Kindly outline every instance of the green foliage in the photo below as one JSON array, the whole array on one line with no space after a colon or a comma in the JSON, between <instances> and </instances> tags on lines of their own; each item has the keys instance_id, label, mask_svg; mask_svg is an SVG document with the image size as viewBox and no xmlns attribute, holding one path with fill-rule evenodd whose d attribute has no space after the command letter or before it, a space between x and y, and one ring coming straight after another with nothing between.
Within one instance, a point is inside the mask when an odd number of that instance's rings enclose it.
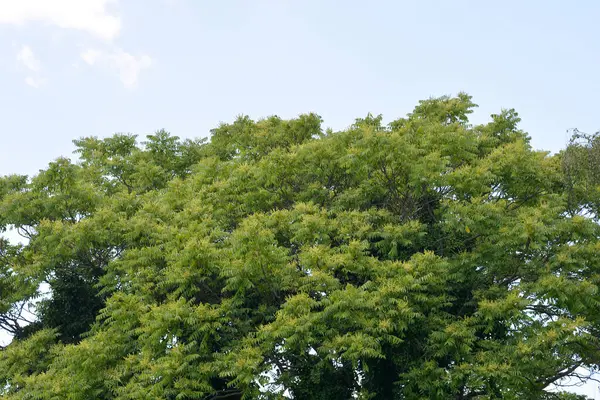
<instances>
[{"instance_id":1,"label":"green foliage","mask_svg":"<svg viewBox=\"0 0 600 400\"><path fill-rule=\"evenodd\" d=\"M591 218L599 219L600 213L600 132L590 135L574 130L568 146L565 150L561 152L561 161L569 191L570 197L570 207L569 211L573 214L580 213L587 213Z\"/></svg>"},{"instance_id":2,"label":"green foliage","mask_svg":"<svg viewBox=\"0 0 600 400\"><path fill-rule=\"evenodd\" d=\"M17 229L27 240L26 245L0 247L0 328L15 334L14 341L0 352L0 392L6 399L350 399L575 399L580 397L548 391L548 386L576 373L578 366L600 366L600 268L596 197L600 187L587 160L591 148L573 143L558 156L533 150L514 110L501 111L486 125L470 126L468 117L475 105L467 94L421 101L412 113L385 126L381 116L368 115L341 132L322 131L320 117L311 113L288 121L273 117L258 121L243 117L214 129L210 141L184 141L161 130L140 143L131 135L75 140L80 161L58 159L33 178L11 176L0 179L0 227ZM23 307L35 302L36 321L24 328ZM51 294L39 298L45 287Z\"/></svg>"}]
</instances>

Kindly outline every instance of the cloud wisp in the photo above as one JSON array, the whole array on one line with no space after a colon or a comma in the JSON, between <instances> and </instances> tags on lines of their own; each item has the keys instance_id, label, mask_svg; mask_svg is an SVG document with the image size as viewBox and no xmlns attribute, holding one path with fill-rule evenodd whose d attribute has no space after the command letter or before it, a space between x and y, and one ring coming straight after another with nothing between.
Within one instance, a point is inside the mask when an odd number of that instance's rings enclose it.
<instances>
[{"instance_id":1,"label":"cloud wisp","mask_svg":"<svg viewBox=\"0 0 600 400\"><path fill-rule=\"evenodd\" d=\"M152 65L153 61L148 55L134 55L119 49L109 52L93 49L88 49L80 54L82 60L87 64L91 66L96 66L116 72L119 78L125 87L130 89L137 86L139 74L143 70L148 68Z\"/></svg>"},{"instance_id":2,"label":"cloud wisp","mask_svg":"<svg viewBox=\"0 0 600 400\"><path fill-rule=\"evenodd\" d=\"M42 71L41 63L35 55L32 50L29 46L24 45L18 52L16 57L17 61L21 67L25 69L28 73L25 79L25 83L30 86L35 88L39 88L45 81L41 78L41 69Z\"/></svg>"}]
</instances>

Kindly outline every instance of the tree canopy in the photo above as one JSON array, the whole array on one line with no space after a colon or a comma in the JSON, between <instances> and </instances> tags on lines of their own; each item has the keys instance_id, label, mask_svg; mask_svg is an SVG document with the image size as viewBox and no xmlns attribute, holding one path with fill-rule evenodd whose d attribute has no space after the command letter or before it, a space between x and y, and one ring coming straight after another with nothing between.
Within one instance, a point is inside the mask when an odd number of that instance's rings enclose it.
<instances>
[{"instance_id":1,"label":"tree canopy","mask_svg":"<svg viewBox=\"0 0 600 400\"><path fill-rule=\"evenodd\" d=\"M0 396L9 399L342 399L571 399L579 397L547 389L565 377L580 376L580 367L597 368L600 364L600 225L600 162L600 139L577 134L564 151L554 155L533 149L515 110L504 110L482 125L471 125L468 117L475 105L468 94L422 100L411 113L384 126L382 116L366 115L341 132L323 130L321 117L310 113L288 121L275 116L256 121L244 116L211 131L210 140L184 140L160 130L139 143L135 135L119 134L103 139L91 137L74 140L79 160L57 159L33 177L13 175L0 178L0 228L16 230L27 239L23 244L0 242L0 328L15 337L0 353Z\"/></svg>"}]
</instances>

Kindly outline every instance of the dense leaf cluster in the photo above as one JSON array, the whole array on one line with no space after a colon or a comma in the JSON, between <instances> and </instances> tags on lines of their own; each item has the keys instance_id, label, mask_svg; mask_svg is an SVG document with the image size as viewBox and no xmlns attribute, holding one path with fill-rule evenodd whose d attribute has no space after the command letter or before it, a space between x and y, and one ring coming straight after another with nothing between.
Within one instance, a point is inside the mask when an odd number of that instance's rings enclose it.
<instances>
[{"instance_id":1,"label":"dense leaf cluster","mask_svg":"<svg viewBox=\"0 0 600 400\"><path fill-rule=\"evenodd\" d=\"M79 162L59 158L33 178L11 175L0 180L0 227L15 229L28 239L22 246L2 242L0 249L0 327L16 337L0 354L0 391L6 399L334 399L571 399L577 396L553 394L548 386L600 363L600 249L598 215L599 183L587 163L578 161L594 146L572 146L558 155L533 150L514 110L503 111L485 125L471 126L467 118L475 106L468 95L421 100L412 113L385 126L380 116L367 115L342 132L322 131L320 117L311 113L289 121L274 117L258 121L243 117L214 129L209 141L184 141L161 130L140 143L131 135L116 135L107 139L87 138L75 141ZM33 318L24 310L37 299Z\"/></svg>"}]
</instances>

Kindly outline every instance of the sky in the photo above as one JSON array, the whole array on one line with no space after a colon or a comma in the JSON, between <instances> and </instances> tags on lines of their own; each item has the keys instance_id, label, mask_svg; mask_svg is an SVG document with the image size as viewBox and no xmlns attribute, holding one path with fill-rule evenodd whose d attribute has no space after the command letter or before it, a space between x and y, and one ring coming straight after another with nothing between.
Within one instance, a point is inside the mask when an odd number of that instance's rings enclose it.
<instances>
[{"instance_id":1,"label":"sky","mask_svg":"<svg viewBox=\"0 0 600 400\"><path fill-rule=\"evenodd\" d=\"M84 136L108 136L118 132L143 136L163 128L181 137L206 137L211 129L244 113L254 118L276 115L287 118L311 111L323 116L325 126L341 130L368 113L383 114L386 122L407 114L420 99L466 91L480 105L472 120L478 124L503 108L515 108L523 119L521 127L531 135L533 147L556 152L565 145L570 127L593 133L600 128L600 71L600 34L596 26L600 13L600 2L589 0L468 1L464 0L367 1L295 0L0 0L0 174L34 174L58 156L74 157L72 140Z\"/></svg>"},{"instance_id":2,"label":"sky","mask_svg":"<svg viewBox=\"0 0 600 400\"><path fill-rule=\"evenodd\" d=\"M59 156L72 156L72 140L84 136L107 136L118 132L145 135L162 128L182 137L204 137L221 122L232 121L239 113L258 118L275 114L285 118L313 111L323 116L325 126L341 130L369 112L383 115L387 122L410 112L419 99L467 91L480 106L473 120L484 123L490 114L505 108L515 108L523 117L522 128L529 132L536 148L557 151L565 144L569 127L591 132L600 129L598 111L600 87L600 38L596 28L600 10L598 1L431 1L227 0L221 1L179 0L0 0L0 113L3 122L0 137L0 174L33 174Z\"/></svg>"}]
</instances>

